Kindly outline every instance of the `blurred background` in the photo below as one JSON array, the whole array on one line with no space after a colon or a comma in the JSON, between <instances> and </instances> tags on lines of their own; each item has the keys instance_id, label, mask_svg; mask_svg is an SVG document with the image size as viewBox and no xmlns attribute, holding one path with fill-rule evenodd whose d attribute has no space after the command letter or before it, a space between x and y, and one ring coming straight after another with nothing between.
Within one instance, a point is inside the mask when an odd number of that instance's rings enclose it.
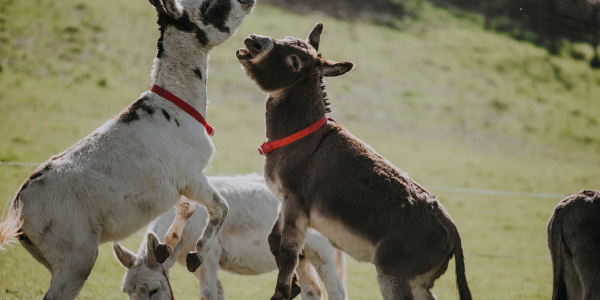
<instances>
[{"instance_id":1,"label":"blurred background","mask_svg":"<svg viewBox=\"0 0 600 300\"><path fill-rule=\"evenodd\" d=\"M552 54L557 54L566 46L574 59L583 59L584 54L570 48L571 43L585 43L590 45L595 52L589 64L594 68L600 68L600 60L598 56L597 48L600 41L600 1L594 0L494 0L490 1L478 0L430 0L429 2L445 9L466 17L470 13L483 17L484 27L489 30L508 34L518 40L528 41L545 48ZM423 11L423 0L385 0L363 1L329 1L325 2L316 0L300 1L266 0L265 2L296 12L306 14L318 12L344 20L364 20L398 29L402 28L404 23L410 19L418 19Z\"/></svg>"},{"instance_id":2,"label":"blurred background","mask_svg":"<svg viewBox=\"0 0 600 300\"><path fill-rule=\"evenodd\" d=\"M262 174L262 159L255 150L264 140L264 101L266 97L243 73L234 55L246 35L254 33L281 38L288 36L304 38L317 21L325 24L320 50L326 59L356 62L356 69L341 77L327 79L327 90L332 106L331 116L439 197L460 228L466 259L467 277L475 299L549 299L552 286L552 267L546 243L545 225L555 205L566 196L582 189L600 189L600 65L598 57L600 1L582 0L447 0L301 1L259 0L253 12L229 41L212 51L208 79L208 122L217 129L213 138L217 151L206 175ZM83 138L107 120L120 112L151 86L150 75L159 35L155 11L147 1L0 0L0 194L6 211L17 190L37 165ZM49 285L50 274L19 245L0 253L0 299L40 299ZM79 299L126 299L119 289L124 271L114 258L109 244L102 244L96 264ZM275 288L275 272L254 277L219 273L228 299L268 299ZM351 299L381 299L373 266L348 259L348 291ZM176 299L198 299L197 283L184 267L176 266L170 271ZM456 299L453 263L432 289L439 299ZM123 243L136 252L145 228Z\"/></svg>"}]
</instances>

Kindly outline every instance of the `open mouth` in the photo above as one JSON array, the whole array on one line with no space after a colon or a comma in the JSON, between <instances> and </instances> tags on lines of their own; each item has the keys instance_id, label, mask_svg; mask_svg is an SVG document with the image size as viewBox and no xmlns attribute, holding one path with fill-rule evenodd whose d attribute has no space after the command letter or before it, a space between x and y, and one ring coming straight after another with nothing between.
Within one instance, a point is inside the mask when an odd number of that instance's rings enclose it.
<instances>
[{"instance_id":1,"label":"open mouth","mask_svg":"<svg viewBox=\"0 0 600 300\"><path fill-rule=\"evenodd\" d=\"M243 10L249 11L251 10L255 1L253 0L238 0L238 1L241 5Z\"/></svg>"},{"instance_id":2,"label":"open mouth","mask_svg":"<svg viewBox=\"0 0 600 300\"><path fill-rule=\"evenodd\" d=\"M248 60L253 58L252 54L250 52L247 48L241 48L236 51L236 56L238 59L239 60Z\"/></svg>"}]
</instances>

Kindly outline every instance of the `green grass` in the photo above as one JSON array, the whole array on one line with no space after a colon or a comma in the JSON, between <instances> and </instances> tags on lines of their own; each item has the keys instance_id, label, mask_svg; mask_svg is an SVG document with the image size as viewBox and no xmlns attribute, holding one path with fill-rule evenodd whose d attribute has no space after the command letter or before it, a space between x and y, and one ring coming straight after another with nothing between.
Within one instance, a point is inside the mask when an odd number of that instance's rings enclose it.
<instances>
[{"instance_id":1,"label":"green grass","mask_svg":"<svg viewBox=\"0 0 600 300\"><path fill-rule=\"evenodd\" d=\"M360 22L345 22L320 16L298 16L258 2L256 12L248 17L239 32L210 55L208 122L216 128L215 142L217 152L207 174L238 174L262 171L262 159L255 149L264 139L264 96L243 73L234 55L244 36L255 33L281 38L290 35L303 38L318 20L326 23L320 49L328 60L353 60L358 67L347 75L327 80L333 117L437 195L454 218L463 236L468 281L476 299L548 299L551 292L551 266L545 240L545 223L559 199L509 195L469 194L449 191L444 188L462 188L567 195L585 188L600 189L600 104L600 72L589 69L585 61L572 59L570 55L550 56L543 49L483 30L478 17L462 19L424 3L419 19L397 30ZM0 1L0 161L41 162L72 145L128 105L152 84L149 77L158 34L154 11L146 1L124 1L116 3L74 0L52 1ZM0 299L41 299L49 284L50 274L18 244L0 255ZM92 273L79 299L106 299L125 298L119 289L124 271L114 259L108 244L104 244ZM267 299L274 289L275 272L254 277L221 273L222 280L229 299ZM350 299L380 299L373 266L349 260L348 274ZM0 166L0 198L8 203L35 166ZM195 299L199 293L195 280L183 267L172 269L172 282L176 298ZM433 289L440 299L456 299L453 264ZM127 247L136 251L144 230L124 242ZM582 45L576 46L582 54L590 51Z\"/></svg>"}]
</instances>

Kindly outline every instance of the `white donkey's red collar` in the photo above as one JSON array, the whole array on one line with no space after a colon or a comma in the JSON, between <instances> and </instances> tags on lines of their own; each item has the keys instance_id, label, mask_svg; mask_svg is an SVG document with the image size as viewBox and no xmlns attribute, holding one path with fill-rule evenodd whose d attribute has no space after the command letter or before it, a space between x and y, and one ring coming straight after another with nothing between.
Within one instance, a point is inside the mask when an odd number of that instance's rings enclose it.
<instances>
[{"instance_id":1,"label":"white donkey's red collar","mask_svg":"<svg viewBox=\"0 0 600 300\"><path fill-rule=\"evenodd\" d=\"M195 109L187 103L178 97L171 93L165 89L157 85L152 85L151 91L173 103L182 109L186 112L193 117L204 126L207 132L210 136L214 136L214 128L208 125L208 124L202 115Z\"/></svg>"}]
</instances>

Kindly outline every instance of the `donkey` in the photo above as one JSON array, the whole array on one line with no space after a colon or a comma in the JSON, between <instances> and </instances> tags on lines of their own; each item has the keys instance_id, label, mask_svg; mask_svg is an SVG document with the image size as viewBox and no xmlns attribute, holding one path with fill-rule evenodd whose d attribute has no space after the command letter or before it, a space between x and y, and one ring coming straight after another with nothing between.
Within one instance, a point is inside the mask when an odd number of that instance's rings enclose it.
<instances>
[{"instance_id":1,"label":"donkey","mask_svg":"<svg viewBox=\"0 0 600 300\"><path fill-rule=\"evenodd\" d=\"M548 246L550 250L553 266L553 300L600 299L600 293L600 191L582 190L577 194L569 196L558 203L549 220L547 228Z\"/></svg>"},{"instance_id":2,"label":"donkey","mask_svg":"<svg viewBox=\"0 0 600 300\"><path fill-rule=\"evenodd\" d=\"M200 284L200 299L224 299L224 293L216 272L221 268L232 273L248 275L262 274L276 269L276 264L270 251L266 238L277 215L279 202L270 191L261 175L252 175L229 177L208 177L209 181L228 202L230 209L227 217L202 265L194 273ZM196 240L206 225L207 211L198 205L186 224L180 243L174 250L173 255L161 266L155 258L155 246L158 242L156 235L163 236L176 216L180 214L180 210L174 207L151 223L146 232L146 238L141 244L137 255L116 243L112 244L115 257L127 270L122 289L132 299L144 299L155 294L154 299L170 299L170 294L167 272L177 261L184 265L186 252L194 248ZM321 292L314 268L325 285L328 296L328 300L346 300L344 283L345 277L345 262L343 253L333 248L326 238L314 231L308 231L304 253L300 259L298 271L303 300L320 299Z\"/></svg>"},{"instance_id":3,"label":"donkey","mask_svg":"<svg viewBox=\"0 0 600 300\"><path fill-rule=\"evenodd\" d=\"M384 299L436 299L430 290L435 282L446 270L450 259L455 255L458 291L461 299L471 299L464 268L464 259L460 236L457 227L438 199L334 120L324 115L331 110L324 90L323 77L339 76L351 70L355 64L348 61L338 63L324 59L317 52L324 24L318 23L311 31L306 41L290 37L281 40L253 34L244 39L245 48L237 50L236 56L249 77L268 95L266 101L266 136L268 141L258 149L264 156L264 172L268 185L282 203L281 211L268 238L272 252L278 263L279 271L275 292L271 299L290 299L290 281L308 228L314 228L328 238L333 245L359 261L371 262L376 266L378 283Z\"/></svg>"},{"instance_id":4,"label":"donkey","mask_svg":"<svg viewBox=\"0 0 600 300\"><path fill-rule=\"evenodd\" d=\"M0 245L17 237L24 248L51 272L51 282L44 299L74 299L82 288L96 260L100 243L123 239L172 207L182 195L205 206L209 210L210 222L196 245L196 252L188 255L188 269L194 270L198 267L226 216L228 209L226 201L202 174L212 157L214 146L209 136L213 130L206 122L206 81L209 52L232 35L252 9L255 0L149 0L157 12L160 35L157 45L158 51L152 74L154 86L151 91L145 92L135 102L80 141L62 153L52 157L36 169L24 183L13 200L7 220L0 225Z\"/></svg>"}]
</instances>

